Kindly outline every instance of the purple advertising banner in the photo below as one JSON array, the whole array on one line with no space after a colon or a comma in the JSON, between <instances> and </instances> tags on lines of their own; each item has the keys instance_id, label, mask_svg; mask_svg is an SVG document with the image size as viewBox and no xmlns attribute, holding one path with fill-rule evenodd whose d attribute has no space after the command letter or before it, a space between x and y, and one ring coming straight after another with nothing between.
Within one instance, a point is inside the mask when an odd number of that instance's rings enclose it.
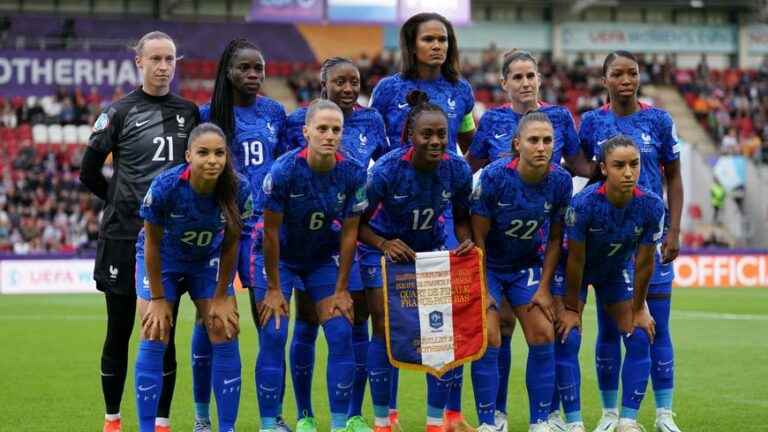
<instances>
[{"instance_id":1,"label":"purple advertising banner","mask_svg":"<svg viewBox=\"0 0 768 432\"><path fill-rule=\"evenodd\" d=\"M253 22L317 22L324 20L325 6L325 0L253 0L251 10L247 20Z\"/></svg>"},{"instance_id":2,"label":"purple advertising banner","mask_svg":"<svg viewBox=\"0 0 768 432\"><path fill-rule=\"evenodd\" d=\"M405 21L410 17L418 13L425 12L436 12L444 16L455 25L465 25L470 23L471 14L470 7L470 0L399 0L398 17L401 22Z\"/></svg>"},{"instance_id":3,"label":"purple advertising banner","mask_svg":"<svg viewBox=\"0 0 768 432\"><path fill-rule=\"evenodd\" d=\"M62 87L68 89L79 88L87 93L92 87L96 87L102 96L111 96L118 86L127 91L138 86L140 82L140 76L134 62L134 54L130 52L81 52L59 51L22 51L0 50L0 96L6 97L19 96L41 96L55 94L57 88Z\"/></svg>"}]
</instances>

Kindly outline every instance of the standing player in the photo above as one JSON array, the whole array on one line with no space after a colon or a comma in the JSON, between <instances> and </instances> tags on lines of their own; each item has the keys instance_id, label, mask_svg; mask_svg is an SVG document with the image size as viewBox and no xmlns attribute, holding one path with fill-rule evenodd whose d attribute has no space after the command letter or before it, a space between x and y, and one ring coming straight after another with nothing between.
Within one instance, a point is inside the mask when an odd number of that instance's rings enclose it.
<instances>
[{"instance_id":1,"label":"standing player","mask_svg":"<svg viewBox=\"0 0 768 432\"><path fill-rule=\"evenodd\" d=\"M287 336L288 303L295 280L301 280L304 289L314 302L316 313L323 326L329 349L327 364L327 383L332 431L345 430L355 367L352 342L353 303L348 290L350 271L355 255L359 215L365 208L365 170L337 152L340 143L344 118L341 109L331 101L315 100L307 110L304 136L308 143L307 147L290 151L277 160L264 180L264 266L266 270L268 287L260 311L260 344L256 372L257 390L263 430L273 430L284 381L284 353Z\"/></svg>"},{"instance_id":2,"label":"standing player","mask_svg":"<svg viewBox=\"0 0 768 432\"><path fill-rule=\"evenodd\" d=\"M637 186L641 170L641 154L631 138L618 134L601 145L600 168L607 180L589 186L574 196L565 218L569 243L566 282L565 308L559 315L558 330L563 340L571 331L580 329L580 315L588 284L594 286L599 310L603 310L608 317L611 326L616 326L624 341L626 356L621 367L622 391L622 405L619 422L614 429L619 432L642 432L642 428L636 420L637 412L644 396L650 370L650 345L654 339L654 322L646 304L646 297L654 266L655 244L661 239L664 221L664 204L657 194Z\"/></svg>"},{"instance_id":3,"label":"standing player","mask_svg":"<svg viewBox=\"0 0 768 432\"><path fill-rule=\"evenodd\" d=\"M411 91L418 90L426 93L431 103L441 108L448 120L448 151L455 154L464 154L472 141L475 131L475 125L472 113L474 106L474 96L470 84L460 77L459 50L453 26L444 16L434 13L421 13L413 16L404 23L400 30L401 72L381 80L373 92L370 106L378 110L384 119L390 143L406 143L402 138L409 107L406 97ZM455 382L447 408L446 418L451 424L456 423L463 428L469 427L461 416L461 383L463 379L463 367L457 369ZM444 214L446 232L448 236L446 244L448 248L458 247L458 241L454 236L452 212L448 211ZM392 382L393 386L391 407L396 421L397 369L393 369Z\"/></svg>"},{"instance_id":4,"label":"standing player","mask_svg":"<svg viewBox=\"0 0 768 432\"><path fill-rule=\"evenodd\" d=\"M496 432L495 406L499 385L508 385L499 381L499 368L497 362L500 340L499 318L496 312L503 296L507 299L521 323L529 348L526 378L530 410L530 431L549 432L548 419L555 383L554 323L556 311L550 290L550 286L559 260L563 237L562 217L570 201L572 190L571 175L555 163L550 164L555 140L555 132L548 116L541 112L533 112L522 117L517 126L513 146L515 157L503 157L487 166L473 195L472 218L473 235L479 247L486 251L488 289L496 303L489 311L489 347L484 357L473 363L472 374L475 397L480 425L478 431Z\"/></svg>"},{"instance_id":5,"label":"standing player","mask_svg":"<svg viewBox=\"0 0 768 432\"><path fill-rule=\"evenodd\" d=\"M371 162L388 151L388 143L382 118L376 110L359 106L356 102L360 92L360 72L351 60L335 57L323 62L320 73L321 81L321 97L337 104L344 114L344 124L340 149L344 156L356 162L363 167L368 167ZM290 352L291 369L299 419L296 432L314 432L317 427L311 404L312 377L314 366L315 343L318 332L318 321L313 302L307 293L297 288L296 293L297 313ZM368 329L368 311L362 282L360 278L359 266L356 259L351 271L349 289L354 303L355 317L352 333L355 361L355 374L349 413L348 428L354 432L371 432L362 415L362 406L367 378L366 361L369 340ZM288 117L286 131L288 148L304 147L306 143L302 132L307 109L301 107Z\"/></svg>"},{"instance_id":6,"label":"standing player","mask_svg":"<svg viewBox=\"0 0 768 432\"><path fill-rule=\"evenodd\" d=\"M136 360L135 383L140 432L152 432L154 428L158 397L162 388L162 360L171 327L175 324L170 311L182 293L179 289L179 280L184 279L199 315L205 318L212 349L211 364L211 381L217 401L219 431L234 432L241 390L241 367L238 342L239 318L232 282L237 262L238 245L244 221L252 217L253 208L250 187L246 179L237 175L232 166L223 132L215 124L203 123L191 131L186 156L187 164L166 170L154 179L140 209L144 224L136 245L136 271L138 306L142 321L141 341Z\"/></svg>"},{"instance_id":7,"label":"standing player","mask_svg":"<svg viewBox=\"0 0 768 432\"><path fill-rule=\"evenodd\" d=\"M413 91L407 100L411 109L406 120L403 136L404 147L390 152L377 161L372 170L367 188L369 211L363 216L359 238L363 245L360 249L361 267L367 292L368 305L373 321L373 335L369 348L367 363L377 432L388 432L393 428L388 411L391 387L389 378L391 366L386 354L384 301L380 262L382 255L396 261L413 261L416 252L444 249L446 236L442 214L450 208L455 219L455 235L462 242L455 252L461 255L474 247L471 238L468 209L471 186L471 177L468 166L462 157L447 151L449 130L447 117L437 105L429 103L425 93ZM427 374L428 392L427 431L443 431L443 412L455 371L449 371L441 379Z\"/></svg>"},{"instance_id":8,"label":"standing player","mask_svg":"<svg viewBox=\"0 0 768 432\"><path fill-rule=\"evenodd\" d=\"M639 75L638 63L632 54L625 51L616 51L606 57L603 66L603 82L608 91L610 104L587 113L583 117L580 132L581 143L587 156L599 158L601 145L617 134L629 136L640 150L642 167L639 184L662 198L666 184L668 216L665 227L667 229L656 254L656 270L651 281L648 297L650 312L657 324L657 338L651 349L652 368L651 373L657 410L656 428L664 432L679 432L672 413L674 357L669 325L671 285L674 278L672 262L679 252L679 238L683 196L683 190L679 158L679 145L673 120L667 112L638 102ZM598 426L599 431L609 431L616 426L618 381L621 361L620 336L606 314L600 312L598 316L599 327L596 350L597 372L603 406L603 417Z\"/></svg>"},{"instance_id":9,"label":"standing player","mask_svg":"<svg viewBox=\"0 0 768 432\"><path fill-rule=\"evenodd\" d=\"M257 195L263 179L277 156L283 152L282 140L286 116L284 108L276 101L259 94L265 75L265 61L262 54L254 44L244 39L235 39L228 44L220 59L211 103L200 107L201 121L210 121L218 125L225 133L230 150L234 157L233 166L249 180L253 195ZM210 370L211 349L203 322L198 322L193 332L192 347L193 390L196 416L195 432L208 432L210 428L209 403L210 399ZM264 268L256 265L262 262L260 250L254 250L254 240L250 229L246 229L241 235L238 264L238 275L243 286L249 289L253 319L258 328L258 306L263 297L264 292L255 288L255 272ZM285 432L291 432L282 417L277 416L277 428ZM255 209L254 217L246 222L247 228L251 227L260 214L261 209Z\"/></svg>"},{"instance_id":10,"label":"standing player","mask_svg":"<svg viewBox=\"0 0 768 432\"><path fill-rule=\"evenodd\" d=\"M189 132L198 122L198 111L194 104L170 93L170 84L174 75L176 63L176 49L173 40L165 33L155 31L143 35L135 47L136 63L142 78L142 86L109 106L96 120L82 164L80 179L87 188L106 202L100 232L94 274L98 289L105 293L107 309L107 333L102 352L101 367L102 388L106 405L105 432L117 432L121 431L120 406L127 372L128 346L136 313L135 281L134 276L136 239L142 223L138 215L139 206L152 180L164 169L182 162ZM171 334L163 365L163 392L160 396L157 432L170 431L168 421L175 380L176 365L173 330ZM101 170L107 157L111 152L115 173L108 182L104 177Z\"/></svg>"},{"instance_id":11,"label":"standing player","mask_svg":"<svg viewBox=\"0 0 768 432\"><path fill-rule=\"evenodd\" d=\"M481 118L477 131L467 154L467 159L474 172L491 162L509 154L511 140L514 135L520 121L527 112L538 111L544 113L553 125L554 135L551 163L558 164L564 159L567 167L577 176L591 177L595 168L595 164L587 161L579 146L578 138L573 119L568 109L562 106L545 104L539 100L539 91L541 83L537 62L531 54L525 51L514 50L503 55L501 85L509 97L510 104L489 110ZM508 384L511 365L511 337L514 330L515 317L505 297L499 307L499 316L501 320L501 342L499 354L499 379L498 396L496 402L496 425L505 432ZM558 307L562 306L564 261L566 254L563 250L551 292ZM551 423L562 424L562 420L558 414L560 402L559 393L556 386L553 397ZM556 344L556 353L565 349L579 349L574 345L575 339L571 337L566 344Z\"/></svg>"}]
</instances>

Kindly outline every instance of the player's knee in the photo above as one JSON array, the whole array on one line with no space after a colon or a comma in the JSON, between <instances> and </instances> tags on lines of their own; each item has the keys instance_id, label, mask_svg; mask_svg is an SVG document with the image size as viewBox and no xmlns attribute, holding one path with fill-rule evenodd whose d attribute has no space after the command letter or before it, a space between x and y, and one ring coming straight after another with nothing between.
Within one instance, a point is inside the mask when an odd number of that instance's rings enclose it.
<instances>
[{"instance_id":1,"label":"player's knee","mask_svg":"<svg viewBox=\"0 0 768 432\"><path fill-rule=\"evenodd\" d=\"M490 347L499 348L501 345L501 330L497 327L489 326L488 331L488 346Z\"/></svg>"},{"instance_id":2,"label":"player's knee","mask_svg":"<svg viewBox=\"0 0 768 432\"><path fill-rule=\"evenodd\" d=\"M359 293L356 292L352 294L354 310L354 324L359 325L367 323L370 313L369 315L368 307L366 301L365 294L361 292Z\"/></svg>"},{"instance_id":3,"label":"player's knee","mask_svg":"<svg viewBox=\"0 0 768 432\"><path fill-rule=\"evenodd\" d=\"M342 357L352 356L352 329L348 320L343 317L333 317L323 323L324 332L331 355L336 356L344 356Z\"/></svg>"},{"instance_id":4,"label":"player's knee","mask_svg":"<svg viewBox=\"0 0 768 432\"><path fill-rule=\"evenodd\" d=\"M288 320L281 316L280 329L277 328L275 318L273 317L268 321L267 325L262 328L259 337L261 346L266 348L266 346L279 348L284 350L287 340L287 334Z\"/></svg>"},{"instance_id":5,"label":"player's knee","mask_svg":"<svg viewBox=\"0 0 768 432\"><path fill-rule=\"evenodd\" d=\"M564 343L557 345L558 353L567 358L571 358L576 357L577 359L580 350L581 342L581 333L575 328L570 331Z\"/></svg>"},{"instance_id":6,"label":"player's knee","mask_svg":"<svg viewBox=\"0 0 768 432\"><path fill-rule=\"evenodd\" d=\"M646 357L650 360L650 340L647 334L643 329L636 328L631 332L623 337L626 350L626 355L629 357L637 357L635 358Z\"/></svg>"},{"instance_id":7,"label":"player's knee","mask_svg":"<svg viewBox=\"0 0 768 432\"><path fill-rule=\"evenodd\" d=\"M544 322L535 321L526 332L526 338L529 345L540 345L554 343L554 328L549 321L543 320Z\"/></svg>"},{"instance_id":8,"label":"player's knee","mask_svg":"<svg viewBox=\"0 0 768 432\"><path fill-rule=\"evenodd\" d=\"M385 321L383 316L374 313L371 316L371 324L373 335L377 337L384 338L385 336Z\"/></svg>"}]
</instances>

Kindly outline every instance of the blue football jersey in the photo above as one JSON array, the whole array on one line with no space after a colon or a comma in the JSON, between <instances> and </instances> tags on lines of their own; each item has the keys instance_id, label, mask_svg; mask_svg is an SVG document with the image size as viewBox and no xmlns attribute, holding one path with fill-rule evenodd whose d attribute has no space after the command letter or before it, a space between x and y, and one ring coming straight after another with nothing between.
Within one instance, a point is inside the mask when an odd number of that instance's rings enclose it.
<instances>
[{"instance_id":1,"label":"blue football jersey","mask_svg":"<svg viewBox=\"0 0 768 432\"><path fill-rule=\"evenodd\" d=\"M289 151L275 162L264 180L261 198L264 210L283 214L283 223L280 228L280 260L291 266L304 268L326 262L340 252L339 232L343 219L361 214L367 206L365 190L366 174L364 169L353 161L337 153L337 163L330 172L318 173L311 170L307 162L308 150L306 147Z\"/></svg>"},{"instance_id":2,"label":"blue football jersey","mask_svg":"<svg viewBox=\"0 0 768 432\"><path fill-rule=\"evenodd\" d=\"M448 117L449 135L449 141L448 150L454 153L458 153L457 138L462 121L466 115L472 113L474 106L474 97L472 89L469 83L463 79L454 84L441 77L435 80L410 80L398 73L381 80L373 90L370 106L378 111L383 117L390 144L395 148L401 145L402 132L407 115L411 110L405 98L411 91L418 90L425 92L429 97L430 102L442 108Z\"/></svg>"},{"instance_id":3,"label":"blue football jersey","mask_svg":"<svg viewBox=\"0 0 768 432\"><path fill-rule=\"evenodd\" d=\"M516 133L518 124L524 115L514 112L509 104L486 111L481 118L469 151L475 158L493 161L499 158L511 155L513 139ZM579 153L579 142L573 118L568 109L562 106L541 103L538 111L546 114L552 123L554 131L553 154L550 162L559 164L563 155L572 156Z\"/></svg>"},{"instance_id":4,"label":"blue football jersey","mask_svg":"<svg viewBox=\"0 0 768 432\"><path fill-rule=\"evenodd\" d=\"M633 199L623 208L617 208L607 200L605 183L601 182L588 186L573 197L571 205L566 212L565 218L568 238L572 241L584 242L586 246L586 261L584 269L584 281L588 283L619 281L630 282L633 258L639 245L653 245L662 237L665 208L662 200L654 193L636 186Z\"/></svg>"},{"instance_id":5,"label":"blue football jersey","mask_svg":"<svg viewBox=\"0 0 768 432\"><path fill-rule=\"evenodd\" d=\"M349 116L345 116L344 121L341 145L341 152L348 158L367 168L371 160L375 160L388 151L389 147L383 120L380 114L374 109L356 106ZM307 108L299 108L288 116L286 130L286 147L290 150L305 146L306 142L303 133Z\"/></svg>"},{"instance_id":6,"label":"blue football jersey","mask_svg":"<svg viewBox=\"0 0 768 432\"><path fill-rule=\"evenodd\" d=\"M183 164L166 170L154 179L144 199L139 211L141 218L153 224L165 228L161 242L160 251L163 262L206 260L220 255L222 242L224 238L225 221L224 216L214 195L200 195L193 190L189 182L190 172L189 165ZM238 207L244 222L252 217L254 206L249 182L244 176L239 175L239 188L237 198ZM142 228L137 241L137 251L143 251L145 236Z\"/></svg>"},{"instance_id":7,"label":"blue football jersey","mask_svg":"<svg viewBox=\"0 0 768 432\"><path fill-rule=\"evenodd\" d=\"M602 144L612 137L621 134L631 137L641 153L641 170L638 184L642 187L661 197L663 196L663 165L679 159L680 146L678 140L674 123L670 115L666 111L645 105L641 105L642 109L630 115L621 117L615 115L609 105L588 112L583 115L579 133L580 143L586 157L598 159L600 154Z\"/></svg>"},{"instance_id":8,"label":"blue football jersey","mask_svg":"<svg viewBox=\"0 0 768 432\"><path fill-rule=\"evenodd\" d=\"M258 193L264 177L269 171L270 166L278 156L286 151L283 144L283 137L286 119L286 114L284 108L279 102L264 96L258 96L252 105L245 107L234 107L235 117L235 134L234 141L228 144L235 160L234 168L247 177L253 189L254 196ZM210 121L210 105L206 104L199 108L202 122Z\"/></svg>"},{"instance_id":9,"label":"blue football jersey","mask_svg":"<svg viewBox=\"0 0 768 432\"><path fill-rule=\"evenodd\" d=\"M486 239L486 262L489 269L507 272L531 267L542 264L551 225L561 221L570 202L572 191L572 182L570 174L558 165L551 163L549 172L539 184L526 184L520 176L517 167L519 160L504 157L488 165L483 171L478 185L472 193L472 213L490 219L491 226Z\"/></svg>"},{"instance_id":10,"label":"blue football jersey","mask_svg":"<svg viewBox=\"0 0 768 432\"><path fill-rule=\"evenodd\" d=\"M442 214L451 207L468 209L472 181L469 167L461 156L446 152L444 158L434 172L419 172L412 165L413 148L400 148L385 155L375 163L370 174L367 189L368 204L376 210L369 223L374 232L387 239L399 238L415 251L430 251L443 248L446 238Z\"/></svg>"}]
</instances>

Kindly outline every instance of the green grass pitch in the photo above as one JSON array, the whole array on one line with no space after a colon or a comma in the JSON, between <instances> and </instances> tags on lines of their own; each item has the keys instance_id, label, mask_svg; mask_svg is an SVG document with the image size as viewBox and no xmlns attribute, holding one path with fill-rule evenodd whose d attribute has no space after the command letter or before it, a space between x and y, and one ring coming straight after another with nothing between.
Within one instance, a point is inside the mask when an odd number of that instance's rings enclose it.
<instances>
[{"instance_id":1,"label":"green grass pitch","mask_svg":"<svg viewBox=\"0 0 768 432\"><path fill-rule=\"evenodd\" d=\"M47 296L0 296L0 431L100 431L103 420L103 404L100 387L99 360L105 325L105 308L101 295L51 295ZM677 289L673 296L672 331L676 346L676 382L675 407L678 422L684 431L766 431L768 416L768 289ZM178 374L171 422L175 431L191 431L193 416L189 347L194 307L185 297L177 329ZM242 431L258 431L259 419L253 379L257 342L245 295L239 295L239 300L243 314L241 344L244 384L237 428ZM582 407L588 431L594 426L600 414L594 367L595 310L591 305L586 312L582 353ZM403 426L406 432L424 430L425 388L423 375L411 372L401 372L399 404ZM524 386L525 344L518 331L513 340L513 369L511 375L509 405L510 431L527 431L527 399ZM313 401L322 430L329 430L325 386L325 346L322 336L319 342ZM124 431L137 431L133 393L133 361L138 340L134 332L129 373L122 410ZM468 368L465 372L463 407L469 421L476 422ZM653 428L653 398L650 389L640 413L640 420L650 432ZM294 397L289 389L285 403L286 417L295 421ZM366 417L371 419L370 398L367 394L364 409Z\"/></svg>"}]
</instances>

